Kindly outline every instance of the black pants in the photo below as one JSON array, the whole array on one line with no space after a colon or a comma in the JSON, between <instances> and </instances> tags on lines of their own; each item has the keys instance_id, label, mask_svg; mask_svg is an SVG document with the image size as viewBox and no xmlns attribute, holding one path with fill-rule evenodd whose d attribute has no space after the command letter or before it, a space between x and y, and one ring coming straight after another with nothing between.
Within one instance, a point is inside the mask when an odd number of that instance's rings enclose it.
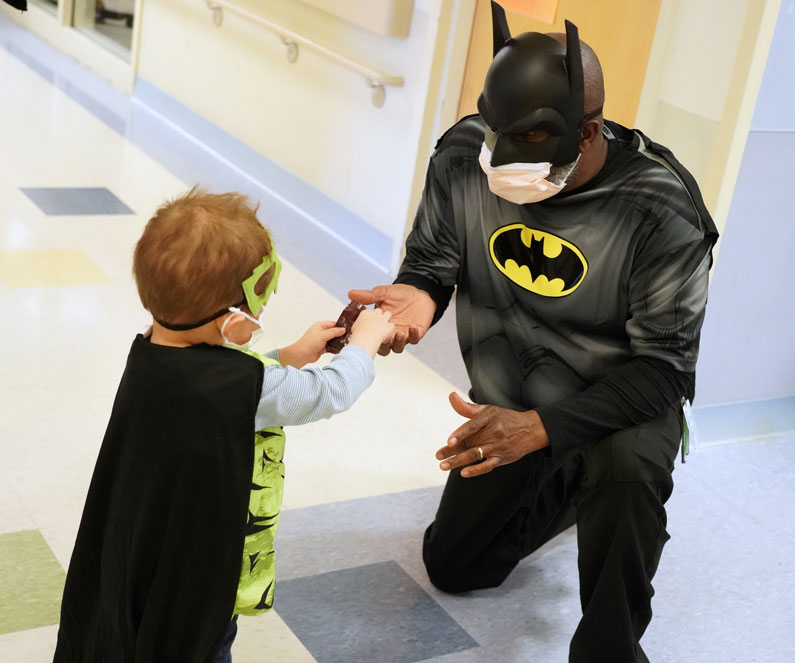
<instances>
[{"instance_id":1,"label":"black pants","mask_svg":"<svg viewBox=\"0 0 795 663\"><path fill-rule=\"evenodd\" d=\"M665 504L673 489L672 473L681 435L681 412L677 405L652 421L621 431L558 458L539 451L479 477L462 478L457 470L450 473L435 519L425 532L423 556L431 582L442 591L461 592L500 585L521 559L576 522L579 557L580 596L583 615L571 641L569 663L634 663L648 661L638 643L651 618L652 579L667 539Z\"/></svg>"}]
</instances>

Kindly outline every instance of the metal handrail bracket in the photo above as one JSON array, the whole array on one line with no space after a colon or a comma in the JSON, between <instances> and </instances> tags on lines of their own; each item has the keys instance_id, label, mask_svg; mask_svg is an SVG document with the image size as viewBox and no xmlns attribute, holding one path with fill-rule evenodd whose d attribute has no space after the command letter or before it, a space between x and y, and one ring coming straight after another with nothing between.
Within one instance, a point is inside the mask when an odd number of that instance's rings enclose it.
<instances>
[{"instance_id":1,"label":"metal handrail bracket","mask_svg":"<svg viewBox=\"0 0 795 663\"><path fill-rule=\"evenodd\" d=\"M204 0L212 13L213 24L219 27L223 24L223 10L225 9L260 25L277 34L282 42L287 48L287 60L293 64L298 59L299 51L299 46L312 50L362 76L371 90L371 100L374 106L379 107L383 106L386 96L385 86L401 87L405 84L403 77L389 74L352 59L324 45L314 41L233 3L228 0Z\"/></svg>"}]
</instances>

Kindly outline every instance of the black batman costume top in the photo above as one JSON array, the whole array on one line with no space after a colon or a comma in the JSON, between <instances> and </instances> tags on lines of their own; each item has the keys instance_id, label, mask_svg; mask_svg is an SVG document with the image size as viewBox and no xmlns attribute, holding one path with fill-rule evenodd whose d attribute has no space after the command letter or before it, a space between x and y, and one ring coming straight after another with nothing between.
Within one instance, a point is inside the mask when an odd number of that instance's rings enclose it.
<instances>
[{"instance_id":1,"label":"black batman costume top","mask_svg":"<svg viewBox=\"0 0 795 663\"><path fill-rule=\"evenodd\" d=\"M396 282L413 285L427 291L436 303L438 321L457 285L457 322L459 341L476 401L518 410L537 409L547 430L553 454L654 417L685 395L692 397L700 328L705 311L711 251L718 234L692 177L668 150L635 131L605 121L609 157L598 175L582 187L533 204L516 205L493 194L477 159L484 139L484 123L478 115L462 119L441 138L430 162L424 192Z\"/></svg>"},{"instance_id":2,"label":"black batman costume top","mask_svg":"<svg viewBox=\"0 0 795 663\"><path fill-rule=\"evenodd\" d=\"M234 611L245 533L252 476L254 416L262 387L263 363L246 354L216 346L169 347L153 344L139 335L133 343L92 479L66 581L54 663L134 663L153 662L206 663L212 661Z\"/></svg>"}]
</instances>

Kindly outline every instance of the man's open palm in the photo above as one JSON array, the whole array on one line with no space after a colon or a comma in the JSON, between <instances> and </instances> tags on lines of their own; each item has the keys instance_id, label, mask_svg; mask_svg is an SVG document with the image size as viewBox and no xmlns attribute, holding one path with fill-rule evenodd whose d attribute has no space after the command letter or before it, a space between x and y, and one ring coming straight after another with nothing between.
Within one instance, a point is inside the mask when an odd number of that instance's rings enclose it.
<instances>
[{"instance_id":1,"label":"man's open palm","mask_svg":"<svg viewBox=\"0 0 795 663\"><path fill-rule=\"evenodd\" d=\"M371 290L352 290L347 294L351 299L364 305L375 304L376 306L392 313L391 322L395 324L395 331L391 339L379 348L379 354L386 355L391 351L401 353L407 343L417 344L430 327L436 308L435 302L426 292L410 285L402 284L376 286Z\"/></svg>"}]
</instances>

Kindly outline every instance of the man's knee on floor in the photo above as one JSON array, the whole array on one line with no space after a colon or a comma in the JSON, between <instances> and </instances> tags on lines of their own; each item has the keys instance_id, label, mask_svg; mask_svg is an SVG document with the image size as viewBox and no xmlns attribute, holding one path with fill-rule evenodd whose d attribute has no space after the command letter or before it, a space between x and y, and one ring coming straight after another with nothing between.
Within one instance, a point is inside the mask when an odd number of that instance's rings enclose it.
<instances>
[{"instance_id":1,"label":"man's knee on floor","mask_svg":"<svg viewBox=\"0 0 795 663\"><path fill-rule=\"evenodd\" d=\"M472 576L460 561L456 559L455 551L449 549L441 550L439 546L435 546L425 541L423 548L423 558L428 576L431 582L436 588L449 593L458 593L472 589L467 582Z\"/></svg>"},{"instance_id":2,"label":"man's knee on floor","mask_svg":"<svg viewBox=\"0 0 795 663\"><path fill-rule=\"evenodd\" d=\"M447 593L459 593L469 591L475 588L467 581L467 574L460 574L445 568L434 568L426 564L426 568L431 583L438 589Z\"/></svg>"},{"instance_id":3,"label":"man's knee on floor","mask_svg":"<svg viewBox=\"0 0 795 663\"><path fill-rule=\"evenodd\" d=\"M453 550L448 545L444 547L429 545L426 539L423 549L423 558L430 582L438 589L448 593L458 593L499 586L510 573L516 562L504 563L499 559L486 561L480 556L476 559L472 559L465 550Z\"/></svg>"},{"instance_id":4,"label":"man's knee on floor","mask_svg":"<svg viewBox=\"0 0 795 663\"><path fill-rule=\"evenodd\" d=\"M461 567L435 566L426 562L426 569L431 583L439 590L448 593L454 594L500 586L508 574L496 569L465 569Z\"/></svg>"}]
</instances>

